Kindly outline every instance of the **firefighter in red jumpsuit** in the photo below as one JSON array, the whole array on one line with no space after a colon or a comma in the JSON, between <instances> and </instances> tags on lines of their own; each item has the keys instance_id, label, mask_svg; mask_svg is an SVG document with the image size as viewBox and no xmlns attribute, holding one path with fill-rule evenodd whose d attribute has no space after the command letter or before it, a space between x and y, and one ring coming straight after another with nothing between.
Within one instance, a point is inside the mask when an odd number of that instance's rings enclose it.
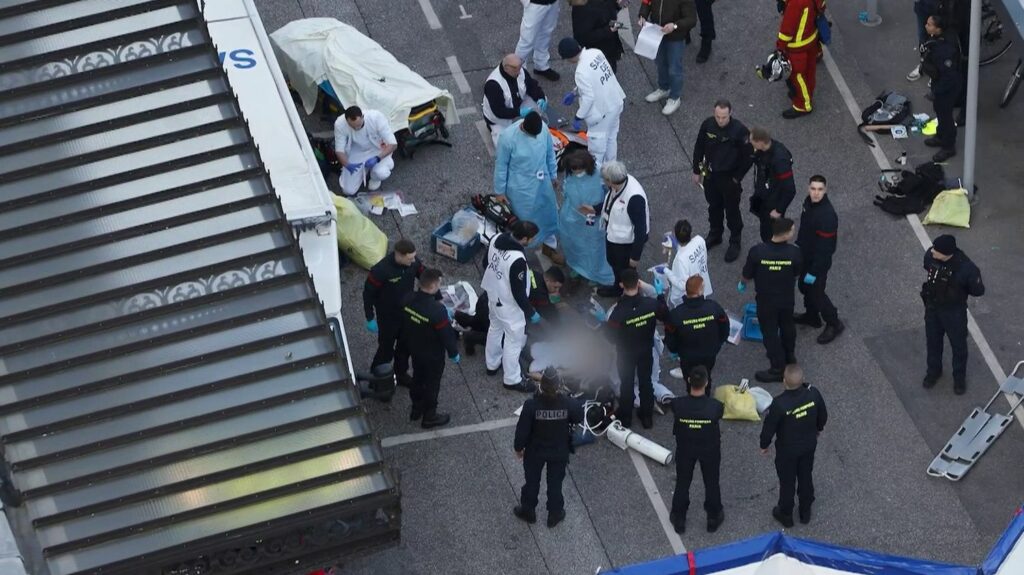
<instances>
[{"instance_id":1,"label":"firefighter in red jumpsuit","mask_svg":"<svg viewBox=\"0 0 1024 575\"><path fill-rule=\"evenodd\" d=\"M816 23L819 14L823 13L825 8L825 0L785 0L776 45L777 49L785 53L792 67L791 75L787 82L792 103L792 107L783 112L782 116L787 119L797 118L812 113L812 98L815 87L815 77L817 57L821 51Z\"/></svg>"}]
</instances>

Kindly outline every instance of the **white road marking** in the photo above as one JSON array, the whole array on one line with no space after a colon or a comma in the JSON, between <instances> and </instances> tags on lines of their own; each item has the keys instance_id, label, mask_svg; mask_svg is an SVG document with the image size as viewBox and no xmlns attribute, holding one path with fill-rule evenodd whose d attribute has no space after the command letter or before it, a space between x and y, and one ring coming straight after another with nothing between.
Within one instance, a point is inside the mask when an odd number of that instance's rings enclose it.
<instances>
[{"instance_id":1,"label":"white road marking","mask_svg":"<svg viewBox=\"0 0 1024 575\"><path fill-rule=\"evenodd\" d=\"M475 124L480 134L488 154L492 157L495 157L495 152L491 134L484 120L478 120Z\"/></svg>"},{"instance_id":2,"label":"white road marking","mask_svg":"<svg viewBox=\"0 0 1024 575\"><path fill-rule=\"evenodd\" d=\"M681 554L687 551L679 536L674 530L669 519L669 512L651 475L644 458L640 453L632 449L626 449L637 471L643 486L655 510L657 516L675 554Z\"/></svg>"},{"instance_id":3,"label":"white road marking","mask_svg":"<svg viewBox=\"0 0 1024 575\"><path fill-rule=\"evenodd\" d=\"M975 342L986 364L999 385L1006 381L1007 376L977 323L972 313L968 310L968 330ZM825 65L855 122L860 123L861 109L827 47L823 47ZM932 243L917 214L908 214L906 218L923 248L928 249ZM867 134L875 145L870 150L877 164L881 170L893 168L881 148L873 132ZM1015 416L1019 424L1024 428L1024 405L1015 410ZM1016 403L1013 394L1004 394L1005 398L1011 407Z\"/></svg>"},{"instance_id":4,"label":"white road marking","mask_svg":"<svg viewBox=\"0 0 1024 575\"><path fill-rule=\"evenodd\" d=\"M459 90L463 94L467 94L471 93L471 89L467 80L455 56L447 56L446 61L451 71L453 77Z\"/></svg>"},{"instance_id":5,"label":"white road marking","mask_svg":"<svg viewBox=\"0 0 1024 575\"><path fill-rule=\"evenodd\" d=\"M388 437L382 439L381 444L385 448L446 437L455 436L510 427L516 425L518 418L512 417L504 419L494 420L454 427Z\"/></svg>"},{"instance_id":6,"label":"white road marking","mask_svg":"<svg viewBox=\"0 0 1024 575\"><path fill-rule=\"evenodd\" d=\"M437 30L442 28L441 23L429 0L419 0L419 3L424 14L431 29Z\"/></svg>"},{"instance_id":7,"label":"white road marking","mask_svg":"<svg viewBox=\"0 0 1024 575\"><path fill-rule=\"evenodd\" d=\"M467 19L472 18L472 15L469 15L462 4L460 4L459 7L461 13L460 18L461 19Z\"/></svg>"}]
</instances>

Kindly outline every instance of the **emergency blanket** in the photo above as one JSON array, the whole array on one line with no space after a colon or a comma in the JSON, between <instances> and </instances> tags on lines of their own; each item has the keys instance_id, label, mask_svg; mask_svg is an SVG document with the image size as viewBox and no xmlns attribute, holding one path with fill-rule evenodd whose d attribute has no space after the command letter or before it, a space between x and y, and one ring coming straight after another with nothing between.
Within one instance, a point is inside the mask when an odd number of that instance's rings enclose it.
<instances>
[{"instance_id":1,"label":"emergency blanket","mask_svg":"<svg viewBox=\"0 0 1024 575\"><path fill-rule=\"evenodd\" d=\"M387 236L371 221L365 216L351 200L337 195L332 195L332 199L337 211L337 221L336 226L339 247L351 261L368 270L386 256L388 244Z\"/></svg>"},{"instance_id":2,"label":"emergency blanket","mask_svg":"<svg viewBox=\"0 0 1024 575\"><path fill-rule=\"evenodd\" d=\"M328 82L344 106L357 105L364 109L378 110L387 116L392 130L396 132L408 128L410 110L415 107L433 100L446 117L456 118L454 102L449 92L435 87L402 63L377 43L351 26L331 18L312 18L292 21L270 35L280 66L292 87L300 95L306 114L313 113L317 101L319 84Z\"/></svg>"},{"instance_id":3,"label":"emergency blanket","mask_svg":"<svg viewBox=\"0 0 1024 575\"><path fill-rule=\"evenodd\" d=\"M757 407L757 399L748 391L741 391L737 385L722 385L715 388L713 397L724 404L724 412L723 419L732 420L760 421L760 418Z\"/></svg>"},{"instance_id":4,"label":"emergency blanket","mask_svg":"<svg viewBox=\"0 0 1024 575\"><path fill-rule=\"evenodd\" d=\"M942 190L935 198L930 209L921 223L926 224L946 225L964 228L969 228L970 215L971 209L966 189L961 189Z\"/></svg>"}]
</instances>

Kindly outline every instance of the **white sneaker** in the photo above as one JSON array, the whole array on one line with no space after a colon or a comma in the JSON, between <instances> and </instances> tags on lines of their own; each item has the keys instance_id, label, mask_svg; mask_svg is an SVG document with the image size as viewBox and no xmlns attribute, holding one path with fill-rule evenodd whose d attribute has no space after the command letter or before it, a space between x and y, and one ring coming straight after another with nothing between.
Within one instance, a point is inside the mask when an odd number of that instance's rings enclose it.
<instances>
[{"instance_id":1,"label":"white sneaker","mask_svg":"<svg viewBox=\"0 0 1024 575\"><path fill-rule=\"evenodd\" d=\"M368 183L367 187L369 191L375 191L381 188L381 181L371 178Z\"/></svg>"},{"instance_id":2,"label":"white sneaker","mask_svg":"<svg viewBox=\"0 0 1024 575\"><path fill-rule=\"evenodd\" d=\"M661 112L664 115L672 115L680 106L682 100L678 98L674 99L669 98L666 102Z\"/></svg>"},{"instance_id":3,"label":"white sneaker","mask_svg":"<svg viewBox=\"0 0 1024 575\"><path fill-rule=\"evenodd\" d=\"M917 80L921 77L920 72L920 64L919 64L907 74L906 79L912 82Z\"/></svg>"},{"instance_id":4,"label":"white sneaker","mask_svg":"<svg viewBox=\"0 0 1024 575\"><path fill-rule=\"evenodd\" d=\"M677 367L678 368L674 368L669 372L672 377L678 379L682 379L684 378L683 373L681 368Z\"/></svg>"},{"instance_id":5,"label":"white sneaker","mask_svg":"<svg viewBox=\"0 0 1024 575\"><path fill-rule=\"evenodd\" d=\"M667 98L669 94L668 90L657 89L645 96L645 101L650 103L654 103Z\"/></svg>"}]
</instances>

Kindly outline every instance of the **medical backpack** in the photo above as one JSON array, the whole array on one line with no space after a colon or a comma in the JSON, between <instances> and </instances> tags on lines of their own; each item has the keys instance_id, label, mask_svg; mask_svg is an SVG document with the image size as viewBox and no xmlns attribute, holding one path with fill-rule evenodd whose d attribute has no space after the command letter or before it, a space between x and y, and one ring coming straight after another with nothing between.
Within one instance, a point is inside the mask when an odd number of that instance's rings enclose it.
<instances>
[{"instance_id":1,"label":"medical backpack","mask_svg":"<svg viewBox=\"0 0 1024 575\"><path fill-rule=\"evenodd\" d=\"M413 108L409 116L409 127L396 133L399 153L404 157L411 159L419 146L430 144L439 144L449 147L453 146L448 140L450 135L445 122L445 117L434 101Z\"/></svg>"}]
</instances>

